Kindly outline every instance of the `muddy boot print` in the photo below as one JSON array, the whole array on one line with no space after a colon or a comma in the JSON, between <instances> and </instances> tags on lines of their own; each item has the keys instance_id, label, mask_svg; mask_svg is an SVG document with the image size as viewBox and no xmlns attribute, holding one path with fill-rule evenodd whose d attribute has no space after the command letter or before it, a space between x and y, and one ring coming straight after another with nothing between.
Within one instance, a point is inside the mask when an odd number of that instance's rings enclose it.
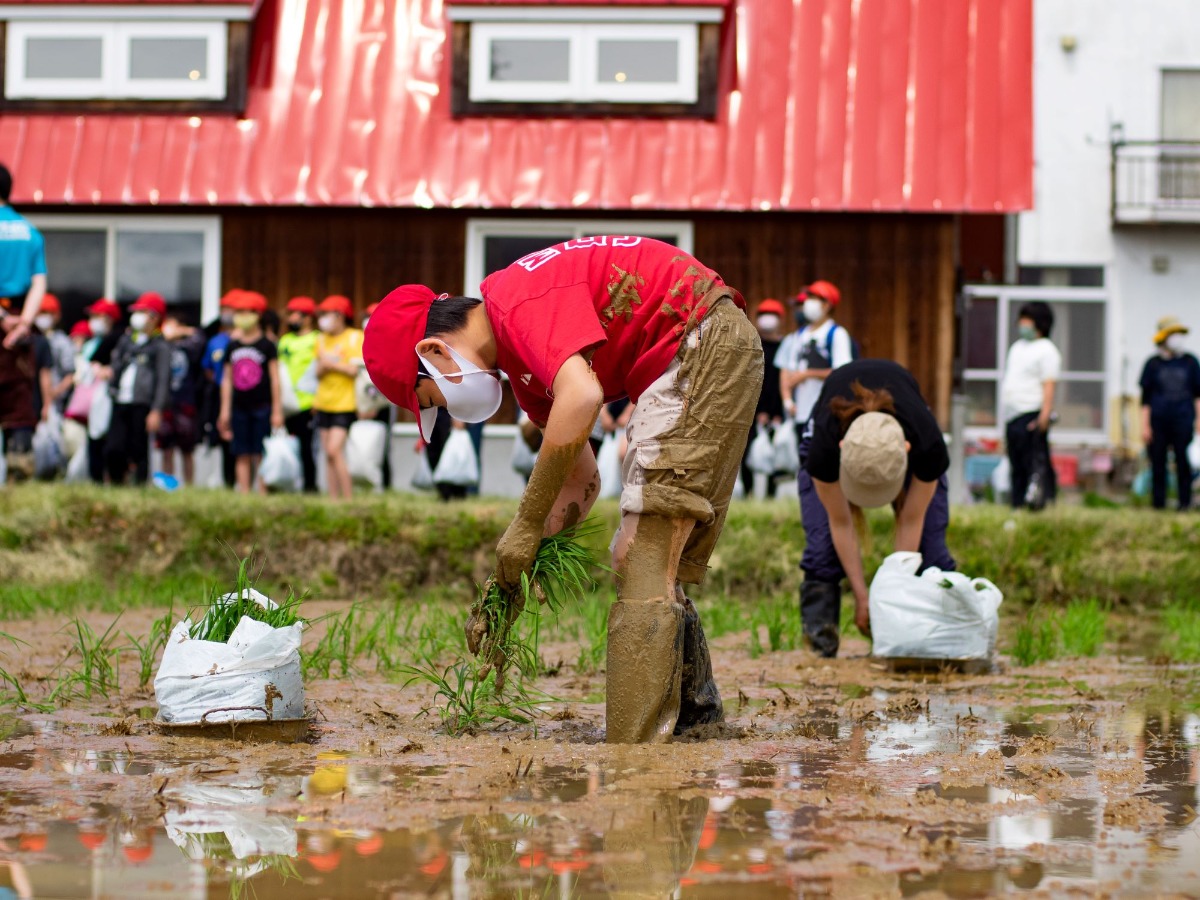
<instances>
[{"instance_id":1,"label":"muddy boot print","mask_svg":"<svg viewBox=\"0 0 1200 900\"><path fill-rule=\"evenodd\" d=\"M667 742L672 735L679 715L683 641L683 610L679 604L668 598L657 598L650 600L617 600L610 609L608 623L606 707L606 740L610 743L634 743Z\"/></svg>"},{"instance_id":2,"label":"muddy boot print","mask_svg":"<svg viewBox=\"0 0 1200 900\"><path fill-rule=\"evenodd\" d=\"M683 612L683 661L682 668L680 714L674 733L679 736L686 729L696 725L715 723L723 721L723 705L713 674L710 654L700 617L691 599L685 597L682 602Z\"/></svg>"},{"instance_id":3,"label":"muddy boot print","mask_svg":"<svg viewBox=\"0 0 1200 900\"><path fill-rule=\"evenodd\" d=\"M840 585L806 580L800 586L800 613L805 642L821 657L830 658L836 657L840 641L840 624L841 590Z\"/></svg>"}]
</instances>

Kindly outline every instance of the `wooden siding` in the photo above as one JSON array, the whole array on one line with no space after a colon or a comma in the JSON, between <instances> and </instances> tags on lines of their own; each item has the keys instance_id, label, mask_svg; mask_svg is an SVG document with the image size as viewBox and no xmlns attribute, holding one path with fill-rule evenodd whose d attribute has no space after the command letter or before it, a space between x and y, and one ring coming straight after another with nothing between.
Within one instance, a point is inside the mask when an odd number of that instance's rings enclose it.
<instances>
[{"instance_id":1,"label":"wooden siding","mask_svg":"<svg viewBox=\"0 0 1200 900\"><path fill-rule=\"evenodd\" d=\"M805 284L821 278L837 283L844 298L836 316L859 341L864 356L892 358L912 369L943 425L948 424L954 341L954 292L957 222L950 216L917 215L712 213L694 216L695 255L743 292L751 306L764 297L789 299ZM463 292L466 224L475 211L267 209L224 211L222 285L261 289L280 307L290 296L347 293L360 311L400 283L418 281L448 292ZM493 214L510 218L515 214L507 209ZM683 218L678 213L645 218ZM614 214L627 221L629 212Z\"/></svg>"}]
</instances>

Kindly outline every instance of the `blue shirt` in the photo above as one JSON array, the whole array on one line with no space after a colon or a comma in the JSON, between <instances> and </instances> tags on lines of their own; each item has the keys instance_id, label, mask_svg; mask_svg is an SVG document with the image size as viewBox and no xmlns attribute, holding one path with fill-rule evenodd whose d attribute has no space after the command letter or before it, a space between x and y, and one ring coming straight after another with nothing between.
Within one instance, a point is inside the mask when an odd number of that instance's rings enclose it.
<instances>
[{"instance_id":1,"label":"blue shirt","mask_svg":"<svg viewBox=\"0 0 1200 900\"><path fill-rule=\"evenodd\" d=\"M0 297L17 298L22 297L28 292L33 276L46 274L46 268L43 237L35 227L9 206L3 204L0 208Z\"/></svg>"},{"instance_id":2,"label":"blue shirt","mask_svg":"<svg viewBox=\"0 0 1200 900\"><path fill-rule=\"evenodd\" d=\"M212 374L213 381L217 386L222 383L224 371L226 354L230 340L229 333L219 333L210 339L206 346L202 361L202 369Z\"/></svg>"}]
</instances>

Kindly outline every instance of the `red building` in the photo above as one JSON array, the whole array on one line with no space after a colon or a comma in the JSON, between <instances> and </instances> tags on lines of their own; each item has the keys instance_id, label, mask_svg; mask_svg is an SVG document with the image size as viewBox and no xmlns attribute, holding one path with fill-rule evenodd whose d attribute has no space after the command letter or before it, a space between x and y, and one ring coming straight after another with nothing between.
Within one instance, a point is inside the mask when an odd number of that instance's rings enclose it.
<instances>
[{"instance_id":1,"label":"red building","mask_svg":"<svg viewBox=\"0 0 1200 900\"><path fill-rule=\"evenodd\" d=\"M890 356L913 368L944 417L950 399L956 279L1003 267L1003 215L1030 207L1032 197L1031 0L540 0L247 0L101 3L0 3L4 54L0 157L16 175L13 204L33 217L46 233L50 285L72 311L103 293L124 300L150 287L207 319L228 286L254 287L280 303L293 294L347 293L361 309L399 282L421 280L440 290L473 292L482 275L533 248L583 232L627 231L668 238L690 249L751 299L789 295L816 277L837 282L845 299L840 315L870 355Z\"/></svg>"}]
</instances>

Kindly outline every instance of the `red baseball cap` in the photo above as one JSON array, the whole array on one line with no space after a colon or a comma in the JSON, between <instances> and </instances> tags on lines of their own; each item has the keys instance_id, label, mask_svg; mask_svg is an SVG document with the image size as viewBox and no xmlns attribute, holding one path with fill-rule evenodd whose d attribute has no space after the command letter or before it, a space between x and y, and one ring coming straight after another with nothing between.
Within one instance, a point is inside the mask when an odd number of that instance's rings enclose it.
<instances>
[{"instance_id":1,"label":"red baseball cap","mask_svg":"<svg viewBox=\"0 0 1200 900\"><path fill-rule=\"evenodd\" d=\"M804 288L798 295L798 299L803 300L810 296L827 302L832 306L837 306L840 302L840 292L838 288L828 281L818 280Z\"/></svg>"},{"instance_id":2,"label":"red baseball cap","mask_svg":"<svg viewBox=\"0 0 1200 900\"><path fill-rule=\"evenodd\" d=\"M237 296L231 300L230 306L233 310L260 313L266 312L269 305L264 295L253 291L239 291Z\"/></svg>"},{"instance_id":3,"label":"red baseball cap","mask_svg":"<svg viewBox=\"0 0 1200 900\"><path fill-rule=\"evenodd\" d=\"M318 312L334 312L343 315L346 319L350 319L353 315L353 306L349 298L341 295L331 295L323 300L317 307Z\"/></svg>"},{"instance_id":4,"label":"red baseball cap","mask_svg":"<svg viewBox=\"0 0 1200 900\"><path fill-rule=\"evenodd\" d=\"M392 403L413 413L417 418L422 437L428 440L437 418L437 407L421 410L415 390L419 368L416 344L425 337L429 310L437 295L425 285L407 284L396 288L379 303L364 337L363 358L371 382Z\"/></svg>"},{"instance_id":5,"label":"red baseball cap","mask_svg":"<svg viewBox=\"0 0 1200 900\"><path fill-rule=\"evenodd\" d=\"M306 315L314 315L316 311L316 304L313 298L306 296L298 296L289 300L286 308L288 312L297 312Z\"/></svg>"},{"instance_id":6,"label":"red baseball cap","mask_svg":"<svg viewBox=\"0 0 1200 900\"><path fill-rule=\"evenodd\" d=\"M245 292L239 288L235 288L230 290L221 297L219 305L223 308L235 308L240 296Z\"/></svg>"},{"instance_id":7,"label":"red baseball cap","mask_svg":"<svg viewBox=\"0 0 1200 900\"><path fill-rule=\"evenodd\" d=\"M61 306L57 297L50 293L45 293L39 307L39 312L44 313L61 314Z\"/></svg>"},{"instance_id":8,"label":"red baseball cap","mask_svg":"<svg viewBox=\"0 0 1200 900\"><path fill-rule=\"evenodd\" d=\"M113 320L115 322L121 318L121 311L119 306L111 300L104 298L100 298L84 310L90 315L103 316Z\"/></svg>"},{"instance_id":9,"label":"red baseball cap","mask_svg":"<svg viewBox=\"0 0 1200 900\"><path fill-rule=\"evenodd\" d=\"M89 323L85 320L79 320L71 329L69 335L71 338L78 337L90 338L92 335Z\"/></svg>"},{"instance_id":10,"label":"red baseball cap","mask_svg":"<svg viewBox=\"0 0 1200 900\"><path fill-rule=\"evenodd\" d=\"M773 314L781 316L785 316L785 310L781 302L776 299L769 298L761 301L756 310L756 314Z\"/></svg>"},{"instance_id":11,"label":"red baseball cap","mask_svg":"<svg viewBox=\"0 0 1200 900\"><path fill-rule=\"evenodd\" d=\"M160 318L165 317L167 309L165 300L158 292L145 292L131 305L130 311L145 311L153 313Z\"/></svg>"}]
</instances>

